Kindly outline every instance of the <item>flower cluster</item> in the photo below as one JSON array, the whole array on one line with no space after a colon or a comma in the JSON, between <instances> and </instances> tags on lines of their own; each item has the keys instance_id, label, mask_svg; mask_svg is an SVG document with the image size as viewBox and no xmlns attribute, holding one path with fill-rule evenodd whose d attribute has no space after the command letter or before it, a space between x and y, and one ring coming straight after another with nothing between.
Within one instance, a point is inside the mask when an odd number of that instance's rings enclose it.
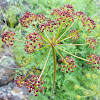
<instances>
[{"instance_id":1,"label":"flower cluster","mask_svg":"<svg viewBox=\"0 0 100 100\"><path fill-rule=\"evenodd\" d=\"M22 16L22 19L21 17L20 22L23 27L28 27L31 21L32 22L33 21L32 14L29 12L25 12L24 16Z\"/></svg>"},{"instance_id":2,"label":"flower cluster","mask_svg":"<svg viewBox=\"0 0 100 100\"><path fill-rule=\"evenodd\" d=\"M44 31L45 30L51 32L52 32L57 28L58 28L61 23L65 24L66 28L68 25L71 25L70 22L74 22L75 19L81 20L83 26L89 27L88 28L87 30L90 32L95 28L96 24L92 19L88 18L86 18L86 16L84 12L80 11L75 12L74 9L74 7L72 5L68 4L64 5L62 8L58 9L54 9L52 13L50 14L55 17L55 20L47 19L46 19L45 15L40 14L38 15L33 14L35 13L26 12L22 18L20 20L21 25L24 27L28 27L30 23L34 26L35 26L34 21L36 21L38 25L39 24L40 24L39 28L43 33Z\"/></svg>"},{"instance_id":3,"label":"flower cluster","mask_svg":"<svg viewBox=\"0 0 100 100\"><path fill-rule=\"evenodd\" d=\"M96 24L92 19L88 18L86 19L86 23L88 26L88 30L90 33L92 29L93 30L96 26Z\"/></svg>"},{"instance_id":4,"label":"flower cluster","mask_svg":"<svg viewBox=\"0 0 100 100\"><path fill-rule=\"evenodd\" d=\"M40 49L42 47L41 44L45 42L40 40L43 40L42 36L35 32L33 33L27 34L29 35L25 37L27 41L25 41L25 47L27 48L23 49L28 52L26 53L31 53L35 51L37 45Z\"/></svg>"},{"instance_id":5,"label":"flower cluster","mask_svg":"<svg viewBox=\"0 0 100 100\"><path fill-rule=\"evenodd\" d=\"M66 59L65 59L62 58L61 61L66 64L64 65L59 64L59 67L63 67L62 71L64 71L67 66L66 74L67 72L68 74L68 70L72 70L70 71L73 72L73 67L77 68L75 67L77 67L75 64L75 60L74 62L73 58L71 58L68 56L66 56Z\"/></svg>"},{"instance_id":6,"label":"flower cluster","mask_svg":"<svg viewBox=\"0 0 100 100\"><path fill-rule=\"evenodd\" d=\"M46 19L45 15L39 14L40 15L35 15L35 21L38 21L38 25L40 23L43 23Z\"/></svg>"},{"instance_id":7,"label":"flower cluster","mask_svg":"<svg viewBox=\"0 0 100 100\"><path fill-rule=\"evenodd\" d=\"M93 48L93 50L94 50L97 44L98 44L96 39L92 38L86 38L86 42L89 43L89 48Z\"/></svg>"},{"instance_id":8,"label":"flower cluster","mask_svg":"<svg viewBox=\"0 0 100 100\"><path fill-rule=\"evenodd\" d=\"M54 29L58 28L58 25L60 25L60 23L58 23L55 21L51 21L51 19L47 21L47 22L40 25L40 29L43 33L45 29L46 30L50 32L53 32Z\"/></svg>"},{"instance_id":9,"label":"flower cluster","mask_svg":"<svg viewBox=\"0 0 100 100\"><path fill-rule=\"evenodd\" d=\"M40 15L36 15L34 14L29 12L25 12L24 16L22 16L22 18L20 20L21 25L24 27L29 27L29 24L35 25L31 22L37 21L37 24L44 22L46 19L45 15L39 14Z\"/></svg>"},{"instance_id":10,"label":"flower cluster","mask_svg":"<svg viewBox=\"0 0 100 100\"><path fill-rule=\"evenodd\" d=\"M24 76L18 76L16 80L15 81L15 85L16 83L18 87L21 88L25 82L26 81L22 81L23 77Z\"/></svg>"},{"instance_id":11,"label":"flower cluster","mask_svg":"<svg viewBox=\"0 0 100 100\"><path fill-rule=\"evenodd\" d=\"M52 13L50 14L53 15L57 16L56 20L59 21L64 21L62 22L69 21L67 22L74 21L74 19L73 15L75 15L73 6L68 4L66 6L65 4L62 8L58 9L54 9ZM58 18L58 16L59 16L59 17Z\"/></svg>"},{"instance_id":12,"label":"flower cluster","mask_svg":"<svg viewBox=\"0 0 100 100\"><path fill-rule=\"evenodd\" d=\"M91 19L90 18L86 18L86 16L84 12L78 11L76 13L77 17L78 15L78 20L81 20L83 26L88 26L88 29L87 29L89 32L90 34L91 30L92 30L96 27L96 23Z\"/></svg>"},{"instance_id":13,"label":"flower cluster","mask_svg":"<svg viewBox=\"0 0 100 100\"><path fill-rule=\"evenodd\" d=\"M75 17L74 16L75 14L73 6L69 4L67 4L62 7L63 8L58 9L54 9L52 13L50 14L53 15L54 15L56 20L56 21L60 22L64 22L66 25L67 26L68 26L68 22L74 22Z\"/></svg>"},{"instance_id":14,"label":"flower cluster","mask_svg":"<svg viewBox=\"0 0 100 100\"><path fill-rule=\"evenodd\" d=\"M80 34L76 31L78 30L74 29L70 31L72 33L68 35L70 36L74 33L73 37L71 37L72 42L75 38L75 42L78 38L79 40Z\"/></svg>"},{"instance_id":15,"label":"flower cluster","mask_svg":"<svg viewBox=\"0 0 100 100\"><path fill-rule=\"evenodd\" d=\"M81 11L77 11L76 14L76 16L79 18L77 19L81 21L83 26L86 26L86 14L85 13Z\"/></svg>"},{"instance_id":16,"label":"flower cluster","mask_svg":"<svg viewBox=\"0 0 100 100\"><path fill-rule=\"evenodd\" d=\"M81 11L77 11L76 14L78 16L78 20L82 19L81 20L81 21L85 20L86 13L85 15L85 13Z\"/></svg>"},{"instance_id":17,"label":"flower cluster","mask_svg":"<svg viewBox=\"0 0 100 100\"><path fill-rule=\"evenodd\" d=\"M11 31L7 32L4 32L2 35L2 40L8 47L9 45L12 46L13 44L13 40L15 39L14 36L16 35L15 32Z\"/></svg>"},{"instance_id":18,"label":"flower cluster","mask_svg":"<svg viewBox=\"0 0 100 100\"><path fill-rule=\"evenodd\" d=\"M88 58L87 56L87 60L88 60L90 61L86 63L89 64L93 64L92 70L93 69L96 67L99 69L100 69L99 65L100 63L100 56L97 55L96 57L96 54L90 54Z\"/></svg>"},{"instance_id":19,"label":"flower cluster","mask_svg":"<svg viewBox=\"0 0 100 100\"><path fill-rule=\"evenodd\" d=\"M16 80L15 79L15 84L16 82L17 86L21 88L23 85L26 86L27 89L29 89L29 93L33 91L34 91L35 96L37 96L37 92L40 91L42 94L43 89L45 89L45 87L40 86L46 82L41 80L44 78L40 77L38 76L40 75L35 76L34 74L31 78L27 79L27 81L21 81L23 80L23 76L18 76Z\"/></svg>"}]
</instances>

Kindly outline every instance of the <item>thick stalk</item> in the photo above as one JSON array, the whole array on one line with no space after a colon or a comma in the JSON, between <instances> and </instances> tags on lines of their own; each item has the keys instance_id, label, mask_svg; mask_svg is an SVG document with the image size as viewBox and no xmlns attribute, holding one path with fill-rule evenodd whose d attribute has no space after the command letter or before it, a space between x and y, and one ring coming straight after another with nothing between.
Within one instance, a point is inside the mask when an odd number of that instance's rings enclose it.
<instances>
[{"instance_id":1,"label":"thick stalk","mask_svg":"<svg viewBox=\"0 0 100 100\"><path fill-rule=\"evenodd\" d=\"M52 47L53 51L53 55L54 65L54 71L53 78L53 82L52 93L52 97L53 95L54 87L55 87L56 75L56 55L54 47Z\"/></svg>"},{"instance_id":2,"label":"thick stalk","mask_svg":"<svg viewBox=\"0 0 100 100\"><path fill-rule=\"evenodd\" d=\"M99 95L96 95L96 100L99 100Z\"/></svg>"}]
</instances>

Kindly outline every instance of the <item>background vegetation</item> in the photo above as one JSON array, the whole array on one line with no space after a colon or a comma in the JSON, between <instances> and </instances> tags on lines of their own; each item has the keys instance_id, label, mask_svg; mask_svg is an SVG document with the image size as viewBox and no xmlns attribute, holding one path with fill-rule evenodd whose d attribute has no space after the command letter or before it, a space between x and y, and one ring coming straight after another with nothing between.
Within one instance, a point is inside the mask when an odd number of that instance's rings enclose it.
<instances>
[{"instance_id":1,"label":"background vegetation","mask_svg":"<svg viewBox=\"0 0 100 100\"><path fill-rule=\"evenodd\" d=\"M97 25L97 26L93 32L90 35L98 40L98 45L95 50L91 50L93 49L86 47L88 46L69 46L68 48L64 47L63 49L69 51L71 53L81 57L86 58L87 55L91 53L94 53L100 55L100 20L99 16L100 6L100 2L96 0L61 0L63 1L57 0L6 0L9 2L9 6L7 8L3 9L0 10L1 15L1 21L6 24L3 25L5 25L2 30L2 32L6 30L12 30L16 32L17 39L23 39L24 41L24 36L25 36L30 32L32 32L28 29L23 27L22 28L19 22L20 18L25 12L26 11L32 12L36 14L40 14L39 13L47 15L45 16L49 18L50 18L51 15L50 14L54 8L59 8L63 6L68 3L73 5L76 11L81 11L85 12L87 16L89 16L96 21ZM89 73L93 74L93 73L97 74L97 70L96 68L93 72L92 69L91 71L92 67L91 65L87 65L86 62L78 59L74 58L76 62L77 66L77 69L74 69L74 71L72 74L71 72L67 74L65 72L61 72L58 65L59 64L61 63L60 59L61 60L59 55L57 55L57 69L56 84L55 95L53 99L54 100L78 100L77 95L84 96L82 90L75 90L75 88L74 88L76 84L82 86L83 88L87 88L87 85L92 84L93 84L94 81L87 81L86 78L85 74ZM21 69L19 70L15 70L19 73L15 75L15 79L19 74L26 74L36 65L37 61L39 61L42 55L44 54L45 50L39 51L41 52L36 52L31 54L27 54L24 50L24 44L17 42L15 42L13 47L11 48L11 52L12 50L14 56L17 63ZM49 61L43 74L43 76L45 80L46 83L45 84L46 89L43 94L40 94L36 97L34 97L33 92L31 97L30 98L29 96L30 100L49 100L50 95L51 97L51 92L53 76L53 62L52 53L49 58ZM82 30L81 33L81 38L76 42L73 43L84 43L85 40L84 37L88 37L89 36L87 32L84 30ZM46 56L33 73L34 74L40 74L42 68L43 68L46 58ZM81 100L95 100L95 97L90 97L82 97ZM77 26L77 29L81 28L80 23L76 23L75 26ZM72 40L66 40L64 44L67 42L69 42ZM67 54L63 53L63 56L67 56ZM65 28L62 30L64 31L67 29ZM0 45L1 43L3 41L0 41Z\"/></svg>"}]
</instances>

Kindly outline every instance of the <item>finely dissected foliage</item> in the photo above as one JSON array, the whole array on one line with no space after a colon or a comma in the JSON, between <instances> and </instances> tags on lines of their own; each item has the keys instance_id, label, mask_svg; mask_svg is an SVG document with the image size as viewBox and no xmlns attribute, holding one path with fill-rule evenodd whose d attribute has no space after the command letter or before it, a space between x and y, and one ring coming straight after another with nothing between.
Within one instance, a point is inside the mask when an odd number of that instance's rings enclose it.
<instances>
[{"instance_id":1,"label":"finely dissected foliage","mask_svg":"<svg viewBox=\"0 0 100 100\"><path fill-rule=\"evenodd\" d=\"M86 79L85 78L86 81L84 81L85 87L79 86L80 85L75 85L75 87L74 87L76 91L79 90L81 90L83 95L79 95L79 94L76 96L78 100L80 99L81 100L83 98L91 97L90 98L90 100L94 98L95 96L96 100L99 100L100 92L100 86L99 88L100 80L100 70L98 71L96 71L98 72L94 74L92 73L88 73L85 75ZM86 80L87 81L89 82L87 84Z\"/></svg>"},{"instance_id":2,"label":"finely dissected foliage","mask_svg":"<svg viewBox=\"0 0 100 100\"><path fill-rule=\"evenodd\" d=\"M88 62L87 64L93 64L93 69L95 65L99 70L100 68L99 66L100 62L100 58L98 55L92 54L89 55L90 58L86 57L86 59L84 58L79 57L63 49L65 46L65 48L69 46L82 46L86 45L90 48L95 49L97 44L97 40L93 38L86 38L86 43L79 43L77 44L73 42L76 42L81 37L82 31L82 30L86 30L90 35L96 26L96 24L90 17L86 17L86 15L84 12L80 11L74 11L74 7L72 5L68 4L65 5L59 9L53 9L53 10L52 14L51 12L52 18L46 18L45 15L39 14L37 15L33 13L27 12L21 17L20 22L22 27L29 28L32 32L27 35L24 40L18 40L14 37L15 35L15 33L11 31L10 32L6 32L3 34L2 35L2 40L8 47L13 45L15 41L21 42L25 44L24 50L29 54L41 51L45 49L47 49L42 58L38 61L37 62L36 66L24 77L19 75L15 81L16 83L20 88L23 84L24 85L29 89L29 93L30 92L34 91L36 97L38 91L42 92L45 88L41 85L46 82L42 81L41 83L42 78L40 77L42 76L49 58L51 50L53 51L52 57L53 55L54 66L53 81L52 94L51 98L53 97L54 87L55 89L56 77L56 73L59 73L57 69L57 61L56 55L57 55L61 58L59 59L63 62L60 62L59 67L60 69L62 66L62 71L66 71L66 73L69 73L69 71L73 72L75 67L77 67L75 61L71 56L72 56ZM29 79L25 80L35 69L45 57L47 54L47 59L46 60L43 68L40 75L36 76L34 75ZM79 22L81 27L80 29L76 29L78 28L74 25L78 22ZM64 56L63 57L63 52L69 55L71 55L69 56ZM71 44L66 40L71 39L72 44ZM63 28L67 28L66 29L63 33ZM80 98L79 95L78 98Z\"/></svg>"}]
</instances>

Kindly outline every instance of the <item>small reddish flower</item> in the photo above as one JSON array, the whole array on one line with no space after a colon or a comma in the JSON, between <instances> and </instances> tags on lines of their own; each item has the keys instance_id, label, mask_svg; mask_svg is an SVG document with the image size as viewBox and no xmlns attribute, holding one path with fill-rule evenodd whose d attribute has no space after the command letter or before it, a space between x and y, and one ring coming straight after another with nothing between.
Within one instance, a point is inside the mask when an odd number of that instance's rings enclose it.
<instances>
[{"instance_id":1,"label":"small reddish flower","mask_svg":"<svg viewBox=\"0 0 100 100\"><path fill-rule=\"evenodd\" d=\"M4 32L2 35L2 41L8 46L12 46L13 44L13 40L15 39L14 36L16 35L15 32L11 31L7 32Z\"/></svg>"}]
</instances>

